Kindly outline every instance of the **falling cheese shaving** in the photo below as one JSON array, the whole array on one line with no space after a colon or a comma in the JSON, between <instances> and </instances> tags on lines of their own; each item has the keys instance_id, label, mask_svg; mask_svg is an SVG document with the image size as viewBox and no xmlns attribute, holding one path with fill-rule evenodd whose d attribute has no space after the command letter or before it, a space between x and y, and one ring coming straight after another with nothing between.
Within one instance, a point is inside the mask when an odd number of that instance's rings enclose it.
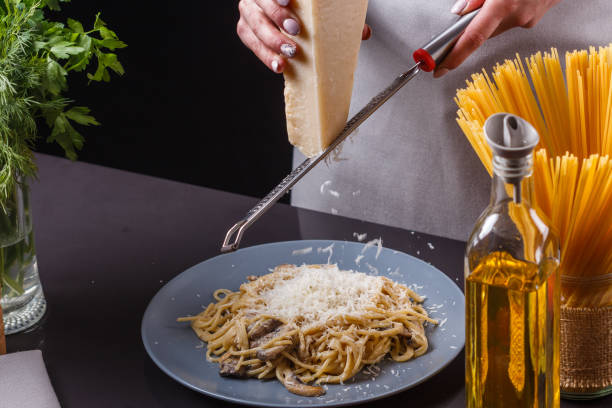
<instances>
[{"instance_id":1,"label":"falling cheese shaving","mask_svg":"<svg viewBox=\"0 0 612 408\"><path fill-rule=\"evenodd\" d=\"M369 248L374 246L375 244L377 247L377 251L375 257L377 260L382 250L382 238L377 238L367 242L364 246L361 252L362 254Z\"/></svg>"}]
</instances>

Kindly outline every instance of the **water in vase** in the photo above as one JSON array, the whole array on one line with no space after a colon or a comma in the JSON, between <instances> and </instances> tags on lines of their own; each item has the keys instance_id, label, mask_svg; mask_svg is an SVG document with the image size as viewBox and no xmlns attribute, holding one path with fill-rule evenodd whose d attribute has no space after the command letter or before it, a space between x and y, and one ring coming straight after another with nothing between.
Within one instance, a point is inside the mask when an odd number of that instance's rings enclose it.
<instances>
[{"instance_id":1,"label":"water in vase","mask_svg":"<svg viewBox=\"0 0 612 408\"><path fill-rule=\"evenodd\" d=\"M31 228L27 233L16 240L0 243L0 273L2 289L1 307L2 306L6 335L24 330L35 324L42 316L46 309L46 303L43 294L38 274L33 232Z\"/></svg>"}]
</instances>

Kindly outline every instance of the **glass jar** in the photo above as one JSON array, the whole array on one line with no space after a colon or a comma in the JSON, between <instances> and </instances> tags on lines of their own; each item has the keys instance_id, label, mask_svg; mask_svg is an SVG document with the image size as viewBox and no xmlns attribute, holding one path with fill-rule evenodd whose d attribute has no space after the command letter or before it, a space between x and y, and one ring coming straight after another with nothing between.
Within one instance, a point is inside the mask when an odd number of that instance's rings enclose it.
<instances>
[{"instance_id":1,"label":"glass jar","mask_svg":"<svg viewBox=\"0 0 612 408\"><path fill-rule=\"evenodd\" d=\"M561 359L560 374L561 396L566 399L592 399L612 394L612 273L593 277L586 277L575 274L570 274L562 270L561 281Z\"/></svg>"},{"instance_id":2,"label":"glass jar","mask_svg":"<svg viewBox=\"0 0 612 408\"><path fill-rule=\"evenodd\" d=\"M29 189L26 183L20 182L15 187L12 197L0 210L0 268L1 304L3 315L5 333L10 334L22 331L32 326L39 321L46 311L46 304L39 276L34 243L34 239L29 201Z\"/></svg>"}]
</instances>

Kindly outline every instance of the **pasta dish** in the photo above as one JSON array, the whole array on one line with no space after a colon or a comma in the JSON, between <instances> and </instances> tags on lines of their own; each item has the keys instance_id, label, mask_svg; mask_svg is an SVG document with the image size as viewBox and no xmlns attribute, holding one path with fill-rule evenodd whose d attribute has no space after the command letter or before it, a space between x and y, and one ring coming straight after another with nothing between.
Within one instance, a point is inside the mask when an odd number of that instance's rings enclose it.
<instances>
[{"instance_id":1,"label":"pasta dish","mask_svg":"<svg viewBox=\"0 0 612 408\"><path fill-rule=\"evenodd\" d=\"M305 396L318 396L326 393L321 384L345 382L367 365L376 364L388 355L394 360L402 362L424 354L428 347L424 326L425 321L436 324L421 304L425 300L406 286L381 276L373 276L357 272L339 270L336 265L279 265L271 273L258 277L250 276L237 293L221 288L214 292L215 301L196 316L178 318L183 322L189 322L199 338L207 344L206 359L219 363L221 375L238 377L277 378L290 392Z\"/></svg>"}]
</instances>

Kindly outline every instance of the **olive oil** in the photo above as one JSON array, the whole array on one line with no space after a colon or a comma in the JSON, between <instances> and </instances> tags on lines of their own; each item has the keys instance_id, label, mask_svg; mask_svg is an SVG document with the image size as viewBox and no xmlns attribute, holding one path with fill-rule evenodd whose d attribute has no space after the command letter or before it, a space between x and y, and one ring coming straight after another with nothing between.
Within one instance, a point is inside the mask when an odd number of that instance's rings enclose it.
<instances>
[{"instance_id":1,"label":"olive oil","mask_svg":"<svg viewBox=\"0 0 612 408\"><path fill-rule=\"evenodd\" d=\"M544 262L542 266L514 259L508 253L494 252L484 258L466 279L466 392L468 396L467 407L559 407L559 342L557 317L559 305L557 267L556 262Z\"/></svg>"}]
</instances>

